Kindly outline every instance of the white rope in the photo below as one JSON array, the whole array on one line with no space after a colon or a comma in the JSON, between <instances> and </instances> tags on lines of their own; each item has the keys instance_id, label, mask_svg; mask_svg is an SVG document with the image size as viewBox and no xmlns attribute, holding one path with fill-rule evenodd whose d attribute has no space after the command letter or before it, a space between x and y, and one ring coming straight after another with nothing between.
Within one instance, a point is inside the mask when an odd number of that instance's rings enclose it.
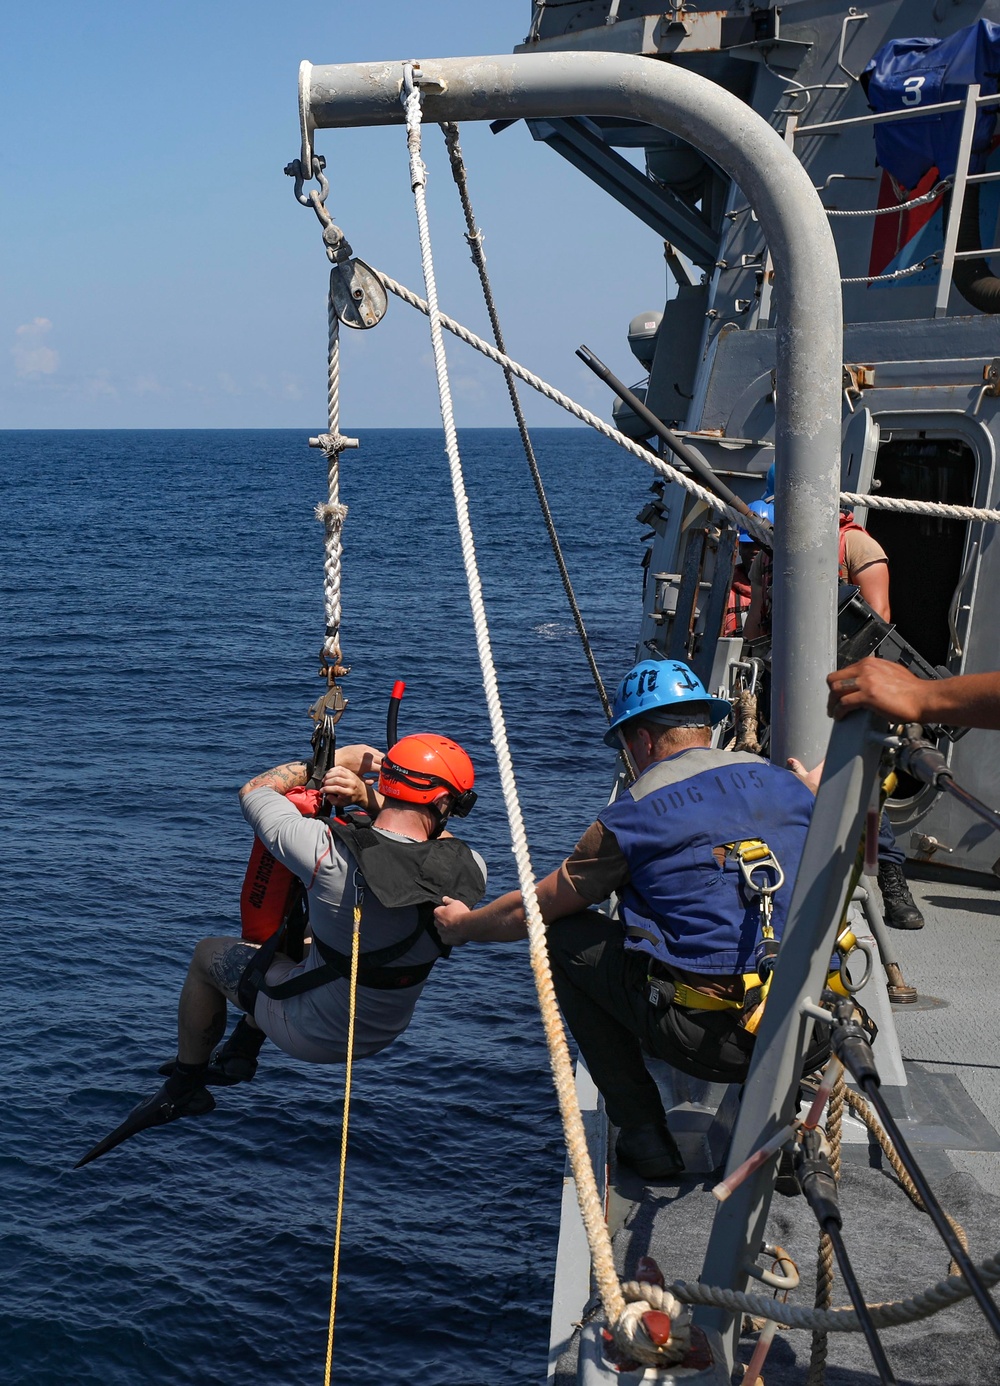
<instances>
[{"instance_id":1,"label":"white rope","mask_svg":"<svg viewBox=\"0 0 1000 1386\"><path fill-rule=\"evenodd\" d=\"M846 285L888 283L911 276L922 271L930 265L936 263L939 258L937 252L922 261L908 267L902 268L887 274L841 278L841 284Z\"/></svg>"},{"instance_id":2,"label":"white rope","mask_svg":"<svg viewBox=\"0 0 1000 1386\"><path fill-rule=\"evenodd\" d=\"M453 319L439 311L438 319L443 327L549 399L650 466L668 481L673 482L759 539L771 542L770 534L757 525L754 518L741 515L685 473L680 472L660 457L628 437ZM840 501L873 509L932 515L936 517L986 522L1000 522L1000 510L975 508L844 492L840 494ZM376 274L388 291L427 315L429 310L426 301L382 271L376 270Z\"/></svg>"},{"instance_id":3,"label":"white rope","mask_svg":"<svg viewBox=\"0 0 1000 1386\"><path fill-rule=\"evenodd\" d=\"M591 1163L576 1094L573 1068L556 1002L546 946L545 930L538 904L535 883L513 769L490 640L454 418L426 207L426 171L421 156L421 106L419 90L412 82L412 68L406 64L404 82L407 140L429 321L447 453L478 652L497 763L526 916L530 954L568 1150L599 1292L610 1325L632 1355L660 1365L680 1358L680 1339L658 1351L644 1332L639 1316L625 1320L626 1304L615 1270L611 1243Z\"/></svg>"},{"instance_id":4,"label":"white rope","mask_svg":"<svg viewBox=\"0 0 1000 1386\"><path fill-rule=\"evenodd\" d=\"M334 669L341 663L340 629L342 612L341 605L342 532L348 509L339 499L339 456L346 443L339 433L339 322L331 291L328 301L328 432L316 440L327 458L328 494L326 503L315 506L316 517L324 526L324 599L326 624L323 648L324 659Z\"/></svg>"},{"instance_id":5,"label":"white rope","mask_svg":"<svg viewBox=\"0 0 1000 1386\"><path fill-rule=\"evenodd\" d=\"M880 208L853 210L825 208L828 217L856 218L861 217L875 217L898 213L930 203L940 197L951 185L952 179L945 179L938 182L929 192L899 204Z\"/></svg>"},{"instance_id":6,"label":"white rope","mask_svg":"<svg viewBox=\"0 0 1000 1386\"><path fill-rule=\"evenodd\" d=\"M903 500L875 495L862 495L855 493L841 493L840 500L854 506L864 506L872 509L892 512L920 514L940 518L992 523L1000 522L1000 510L979 508L913 500Z\"/></svg>"},{"instance_id":7,"label":"white rope","mask_svg":"<svg viewBox=\"0 0 1000 1386\"><path fill-rule=\"evenodd\" d=\"M441 325L500 366L573 415L650 466L666 480L675 483L711 508L724 515L740 528L752 533L757 539L771 545L771 531L759 525L755 517L742 515L690 477L673 467L662 458L628 437L453 319L439 312L438 317ZM425 314L429 311L427 302L383 272L374 271L387 290Z\"/></svg>"}]
</instances>

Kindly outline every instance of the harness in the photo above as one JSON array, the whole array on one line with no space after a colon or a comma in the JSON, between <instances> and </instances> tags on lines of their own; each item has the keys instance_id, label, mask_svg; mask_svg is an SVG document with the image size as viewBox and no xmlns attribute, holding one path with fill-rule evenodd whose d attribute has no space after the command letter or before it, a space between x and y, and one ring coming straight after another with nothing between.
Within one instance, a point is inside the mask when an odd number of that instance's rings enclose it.
<instances>
[{"instance_id":1,"label":"harness","mask_svg":"<svg viewBox=\"0 0 1000 1386\"><path fill-rule=\"evenodd\" d=\"M483 895L484 881L467 845L454 837L415 844L393 842L375 831L367 814L349 813L344 820L328 824L331 835L344 843L358 864L354 877L354 907L360 917L367 888L386 909L416 907L417 925L407 936L381 948L361 953L357 984L380 991L413 987L426 980L437 959L448 957L452 949L441 942L434 921L434 910L446 893L473 907ZM285 935L282 928L260 948L244 972L238 988L239 1001L251 1015L259 992L281 1002L350 975L351 957L313 935L312 946L323 960L322 964L284 982L268 985L264 979ZM437 956L429 961L402 967L393 966L427 934L437 947Z\"/></svg>"},{"instance_id":2,"label":"harness","mask_svg":"<svg viewBox=\"0 0 1000 1386\"><path fill-rule=\"evenodd\" d=\"M703 991L694 986L657 973L655 960L646 978L650 985L649 1002L655 1006L664 1000L686 1008L711 1011L730 1010L741 1012L740 1027L754 1035L762 1018L772 979L774 963L779 945L772 926L773 896L784 885L784 872L770 847L761 839L748 839L724 844L725 858L739 864L743 893L757 904L761 938L756 948L757 971L742 974L743 994L741 999L720 997Z\"/></svg>"}]
</instances>

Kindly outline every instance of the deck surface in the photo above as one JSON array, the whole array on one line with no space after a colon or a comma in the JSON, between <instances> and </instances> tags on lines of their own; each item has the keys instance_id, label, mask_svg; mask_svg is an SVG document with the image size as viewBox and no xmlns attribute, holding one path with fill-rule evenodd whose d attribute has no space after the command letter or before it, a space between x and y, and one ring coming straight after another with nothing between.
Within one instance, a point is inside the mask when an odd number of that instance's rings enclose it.
<instances>
[{"instance_id":1,"label":"deck surface","mask_svg":"<svg viewBox=\"0 0 1000 1386\"><path fill-rule=\"evenodd\" d=\"M927 921L924 931L892 934L906 980L922 994L917 1007L894 1009L897 1031L918 1107L947 1106L952 1127L964 1119L969 1138L963 1144L1000 1144L1000 1033L996 992L1000 965L1000 889L937 881L911 882ZM841 1176L841 1200L848 1248L869 1302L907 1297L948 1274L948 1256L929 1219L909 1202L874 1146L869 1150L857 1131ZM640 1255L654 1255L669 1280L698 1278L716 1203L709 1192L714 1179L705 1175L646 1188L633 1175L612 1169L610 1208L617 1262L624 1276L632 1277ZM1000 1348L971 1300L917 1324L881 1334L901 1386L1000 1386ZM945 1148L939 1143L916 1148L943 1206L966 1227L974 1260L1000 1251L1000 1151ZM817 1232L804 1199L774 1196L766 1237L784 1246L798 1263L803 1283L793 1297L798 1304L813 1303ZM837 1334L829 1338L827 1386L875 1386L877 1378L861 1335ZM763 1373L766 1386L803 1386L810 1353L809 1334L780 1330ZM575 1384L575 1343L562 1358L554 1379L558 1386ZM754 1337L741 1342L740 1360L748 1361ZM847 1302L840 1280L834 1289L834 1304Z\"/></svg>"}]
</instances>

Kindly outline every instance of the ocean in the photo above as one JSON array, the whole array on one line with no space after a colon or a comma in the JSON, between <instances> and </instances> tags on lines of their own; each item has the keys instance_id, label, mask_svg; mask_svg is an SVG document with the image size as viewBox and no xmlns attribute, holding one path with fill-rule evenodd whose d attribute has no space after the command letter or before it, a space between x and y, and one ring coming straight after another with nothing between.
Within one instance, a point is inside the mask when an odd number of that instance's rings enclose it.
<instances>
[{"instance_id":1,"label":"ocean","mask_svg":"<svg viewBox=\"0 0 1000 1386\"><path fill-rule=\"evenodd\" d=\"M175 1052L176 1001L193 945L202 935L238 934L238 895L251 844L235 792L250 775L306 753L323 626L322 531L311 510L325 495L325 465L301 431L3 432L4 507L2 585L5 830L0 1159L0 1381L3 1385L310 1386L323 1380L344 1071L294 1062L267 1045L253 1084L219 1091L215 1113L144 1134L80 1172L73 1162L159 1084L158 1065ZM522 1386L543 1379L564 1156L561 1132L524 944L462 948L436 968L409 1029L388 1051L355 1067L333 1381L409 1386ZM440 432L347 430L362 440L342 461L345 532L342 642L351 671L340 740L383 743L387 699L395 678L406 679L399 731L444 730L471 751L481 798L461 832L489 861L490 897L516 883L497 779ZM468 430L461 439L493 643L536 873L552 870L604 804L612 772L601 710L566 604L515 430ZM586 429L538 430L535 446L604 679L612 686L632 659L638 626L641 545L635 520L650 480L640 464Z\"/></svg>"}]
</instances>

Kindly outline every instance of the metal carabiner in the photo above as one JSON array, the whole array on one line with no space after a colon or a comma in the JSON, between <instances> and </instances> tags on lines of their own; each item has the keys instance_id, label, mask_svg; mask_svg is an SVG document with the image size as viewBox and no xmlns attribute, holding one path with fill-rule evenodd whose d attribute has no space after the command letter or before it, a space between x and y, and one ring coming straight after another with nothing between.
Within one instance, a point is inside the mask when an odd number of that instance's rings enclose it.
<instances>
[{"instance_id":1,"label":"metal carabiner","mask_svg":"<svg viewBox=\"0 0 1000 1386\"><path fill-rule=\"evenodd\" d=\"M755 860L750 861L741 853L737 856L743 881L748 894L760 896L773 896L784 884L785 876L782 868L770 848L766 848L766 855L762 854ZM775 875L773 884L766 876L761 884L754 879L754 873L758 871L773 871Z\"/></svg>"}]
</instances>

